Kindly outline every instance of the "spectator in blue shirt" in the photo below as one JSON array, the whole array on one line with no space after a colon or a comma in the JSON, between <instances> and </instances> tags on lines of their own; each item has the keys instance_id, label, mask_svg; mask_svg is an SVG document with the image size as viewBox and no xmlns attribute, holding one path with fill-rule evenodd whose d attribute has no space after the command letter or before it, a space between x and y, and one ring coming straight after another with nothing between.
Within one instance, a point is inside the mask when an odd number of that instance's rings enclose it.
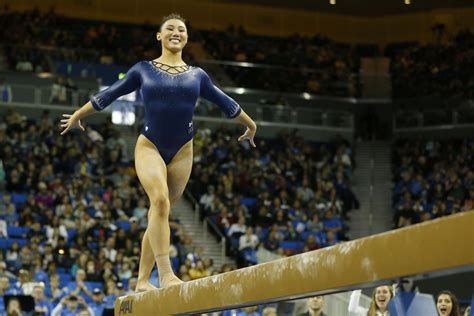
<instances>
[{"instance_id":1,"label":"spectator in blue shirt","mask_svg":"<svg viewBox=\"0 0 474 316\"><path fill-rule=\"evenodd\" d=\"M45 290L44 285L40 284L34 285L32 295L34 299L35 303L35 312L41 312L45 314L43 315L51 315L52 310L53 308L51 303L45 296Z\"/></svg>"},{"instance_id":2,"label":"spectator in blue shirt","mask_svg":"<svg viewBox=\"0 0 474 316\"><path fill-rule=\"evenodd\" d=\"M74 282L70 282L67 284L68 292L74 295L80 295L84 298L92 296L92 292L89 290L85 284L86 274L84 270L83 269L79 269L76 273L76 278Z\"/></svg>"},{"instance_id":3,"label":"spectator in blue shirt","mask_svg":"<svg viewBox=\"0 0 474 316\"><path fill-rule=\"evenodd\" d=\"M332 210L328 210L323 221L324 228L328 233L328 231L332 231L333 233L338 234L342 229L342 224L340 220L340 219L334 217Z\"/></svg>"},{"instance_id":4,"label":"spectator in blue shirt","mask_svg":"<svg viewBox=\"0 0 474 316\"><path fill-rule=\"evenodd\" d=\"M62 298L59 304L52 310L51 316L79 316L83 310L87 310L90 316L95 316L94 311L87 305L82 297L74 295L70 295Z\"/></svg>"},{"instance_id":5,"label":"spectator in blue shirt","mask_svg":"<svg viewBox=\"0 0 474 316\"><path fill-rule=\"evenodd\" d=\"M94 288L93 292L92 301L89 305L90 307L94 312L96 316L101 316L103 313L105 306L104 297L101 289L99 288Z\"/></svg>"}]
</instances>

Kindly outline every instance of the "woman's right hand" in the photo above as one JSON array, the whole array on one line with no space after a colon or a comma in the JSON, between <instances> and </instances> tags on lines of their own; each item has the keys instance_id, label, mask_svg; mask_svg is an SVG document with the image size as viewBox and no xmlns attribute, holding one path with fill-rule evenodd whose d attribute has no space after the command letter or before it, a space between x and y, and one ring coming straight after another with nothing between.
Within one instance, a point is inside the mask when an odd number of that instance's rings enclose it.
<instances>
[{"instance_id":1,"label":"woman's right hand","mask_svg":"<svg viewBox=\"0 0 474 316\"><path fill-rule=\"evenodd\" d=\"M83 131L85 131L85 129L82 125L80 119L78 119L75 113L71 115L69 114L63 114L63 119L61 119L61 128L64 128L60 135L64 135L65 134L71 129L75 128L79 128Z\"/></svg>"}]
</instances>

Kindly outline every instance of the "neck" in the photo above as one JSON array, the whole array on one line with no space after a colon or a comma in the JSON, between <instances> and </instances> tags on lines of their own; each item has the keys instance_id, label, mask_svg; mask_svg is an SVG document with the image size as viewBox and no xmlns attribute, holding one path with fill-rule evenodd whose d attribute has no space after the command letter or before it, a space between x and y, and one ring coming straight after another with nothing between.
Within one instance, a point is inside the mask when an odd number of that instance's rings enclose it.
<instances>
[{"instance_id":1,"label":"neck","mask_svg":"<svg viewBox=\"0 0 474 316\"><path fill-rule=\"evenodd\" d=\"M161 62L168 65L174 66L181 65L185 64L183 60L182 59L182 51L175 53L172 52L167 50L163 50L163 52L161 56L156 61Z\"/></svg>"},{"instance_id":2,"label":"neck","mask_svg":"<svg viewBox=\"0 0 474 316\"><path fill-rule=\"evenodd\" d=\"M384 307L379 307L379 311L382 313L384 313L388 310Z\"/></svg>"},{"instance_id":3,"label":"neck","mask_svg":"<svg viewBox=\"0 0 474 316\"><path fill-rule=\"evenodd\" d=\"M315 310L309 309L309 314L312 316L320 316L322 314L322 310Z\"/></svg>"}]
</instances>

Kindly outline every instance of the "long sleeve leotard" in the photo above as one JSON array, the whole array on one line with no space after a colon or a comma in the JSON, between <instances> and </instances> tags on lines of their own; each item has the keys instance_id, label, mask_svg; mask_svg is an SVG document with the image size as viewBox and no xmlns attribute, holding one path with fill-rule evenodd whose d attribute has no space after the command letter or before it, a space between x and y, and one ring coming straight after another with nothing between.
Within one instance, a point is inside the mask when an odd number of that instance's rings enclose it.
<instances>
[{"instance_id":1,"label":"long sleeve leotard","mask_svg":"<svg viewBox=\"0 0 474 316\"><path fill-rule=\"evenodd\" d=\"M213 84L207 73L200 68L191 66L181 73L171 73L157 66L151 61L141 61L130 68L125 77L119 80L107 89L101 91L91 98L92 105L98 111L102 110L119 97L132 92L138 89L144 104L145 113L144 126L142 133L147 138L155 145L167 165L182 146L193 138L193 126L192 119L197 99L200 96L218 105L229 118L235 118L240 114L241 108L235 101Z\"/></svg>"}]
</instances>

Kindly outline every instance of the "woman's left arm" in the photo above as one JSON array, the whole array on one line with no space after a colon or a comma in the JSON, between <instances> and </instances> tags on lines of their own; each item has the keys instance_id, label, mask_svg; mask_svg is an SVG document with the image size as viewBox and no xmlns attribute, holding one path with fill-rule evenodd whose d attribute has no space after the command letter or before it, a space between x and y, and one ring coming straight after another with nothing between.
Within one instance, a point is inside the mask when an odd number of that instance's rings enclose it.
<instances>
[{"instance_id":1,"label":"woman's left arm","mask_svg":"<svg viewBox=\"0 0 474 316\"><path fill-rule=\"evenodd\" d=\"M200 95L204 98L218 105L225 114L236 122L247 127L245 133L238 138L239 142L248 139L253 147L256 147L253 139L256 132L257 127L255 123L242 109L235 100L234 100L226 94L214 84L207 74L201 69L201 74Z\"/></svg>"},{"instance_id":2,"label":"woman's left arm","mask_svg":"<svg viewBox=\"0 0 474 316\"><path fill-rule=\"evenodd\" d=\"M245 140L248 139L250 143L253 147L257 147L256 146L254 142L254 138L256 131L257 126L256 125L254 121L242 110L241 110L240 114L233 120L238 123L247 127L246 131L239 137L238 141L240 142Z\"/></svg>"}]
</instances>

